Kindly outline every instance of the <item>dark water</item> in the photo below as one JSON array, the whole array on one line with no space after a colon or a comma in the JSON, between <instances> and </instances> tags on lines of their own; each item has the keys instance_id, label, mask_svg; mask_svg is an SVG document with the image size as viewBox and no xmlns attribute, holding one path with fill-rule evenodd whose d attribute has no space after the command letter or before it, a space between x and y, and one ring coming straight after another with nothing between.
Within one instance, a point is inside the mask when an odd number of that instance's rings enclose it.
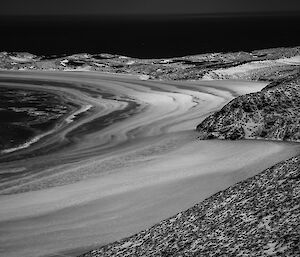
<instances>
[{"instance_id":1,"label":"dark water","mask_svg":"<svg viewBox=\"0 0 300 257\"><path fill-rule=\"evenodd\" d=\"M0 51L23 51L46 55L58 55L87 52L92 53L113 53L142 58L151 58L168 57L211 52L246 51L265 48L300 45L300 15L287 15L279 17L262 16L258 17L208 17L204 18L192 16L186 17L182 16L161 17L111 18L84 17L78 18L62 17L0 18Z\"/></svg>"},{"instance_id":2,"label":"dark water","mask_svg":"<svg viewBox=\"0 0 300 257\"><path fill-rule=\"evenodd\" d=\"M14 148L20 146L34 137L47 131L54 127L57 121L65 114L69 111L68 106L63 102L61 98L55 95L44 92L40 92L36 91L18 88L9 88L1 86L0 89L0 152L5 149Z\"/></svg>"}]
</instances>

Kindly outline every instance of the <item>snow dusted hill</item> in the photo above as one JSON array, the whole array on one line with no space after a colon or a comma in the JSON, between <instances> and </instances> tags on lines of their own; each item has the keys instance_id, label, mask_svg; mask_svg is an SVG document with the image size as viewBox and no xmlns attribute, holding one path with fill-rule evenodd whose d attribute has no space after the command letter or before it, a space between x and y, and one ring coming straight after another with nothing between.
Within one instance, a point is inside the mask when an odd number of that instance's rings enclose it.
<instances>
[{"instance_id":1,"label":"snow dusted hill","mask_svg":"<svg viewBox=\"0 0 300 257\"><path fill-rule=\"evenodd\" d=\"M279 140L300 141L300 68L295 68L293 76L289 76L285 79L281 79L278 83L271 84L260 92L250 94L238 97L232 101L220 110L203 121L197 128L202 139L209 139L213 138L226 139L266 139Z\"/></svg>"},{"instance_id":2,"label":"snow dusted hill","mask_svg":"<svg viewBox=\"0 0 300 257\"><path fill-rule=\"evenodd\" d=\"M198 79L223 79L234 78L258 80L265 79L271 79L272 74L277 71L281 73L289 72L289 70L300 63L300 47L292 48L280 48L260 50L249 52L213 53L164 59L140 59L117 55L107 54L76 54L69 56L38 56L27 53L10 53L4 52L0 53L0 69L25 70L40 70L91 71L97 71L146 75L150 78L159 79L177 80Z\"/></svg>"}]
</instances>

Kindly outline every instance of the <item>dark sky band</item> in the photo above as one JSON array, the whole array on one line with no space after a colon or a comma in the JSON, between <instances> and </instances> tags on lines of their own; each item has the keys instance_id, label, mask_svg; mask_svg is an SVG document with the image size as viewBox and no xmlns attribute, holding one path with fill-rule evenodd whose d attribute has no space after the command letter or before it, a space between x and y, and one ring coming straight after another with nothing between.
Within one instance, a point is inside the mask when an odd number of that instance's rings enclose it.
<instances>
[{"instance_id":1,"label":"dark sky band","mask_svg":"<svg viewBox=\"0 0 300 257\"><path fill-rule=\"evenodd\" d=\"M288 12L300 12L300 5L299 0L285 0L283 5L283 0L195 0L84 0L25 0L1 0L0 15L88 15L153 15L158 14L162 15L169 14L219 14L257 13Z\"/></svg>"}]
</instances>

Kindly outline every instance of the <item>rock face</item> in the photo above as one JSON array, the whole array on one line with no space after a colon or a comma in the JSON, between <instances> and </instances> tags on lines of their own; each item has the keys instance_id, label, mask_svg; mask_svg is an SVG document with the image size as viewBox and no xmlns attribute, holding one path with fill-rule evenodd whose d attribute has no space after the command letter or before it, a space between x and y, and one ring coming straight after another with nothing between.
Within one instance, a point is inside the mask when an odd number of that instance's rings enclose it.
<instances>
[{"instance_id":1,"label":"rock face","mask_svg":"<svg viewBox=\"0 0 300 257\"><path fill-rule=\"evenodd\" d=\"M212 138L237 140L238 139L262 139L285 140L300 141L300 72L298 69L296 73L283 79L276 80L260 92L239 97L233 100L219 111L205 119L201 124L197 126L197 130L201 139L212 139Z\"/></svg>"},{"instance_id":2,"label":"rock face","mask_svg":"<svg viewBox=\"0 0 300 257\"><path fill-rule=\"evenodd\" d=\"M253 177L214 195L201 203L144 231L133 236L92 251L81 256L83 257L136 256L255 256L300 256L300 232L300 158L296 157L278 164Z\"/></svg>"}]
</instances>

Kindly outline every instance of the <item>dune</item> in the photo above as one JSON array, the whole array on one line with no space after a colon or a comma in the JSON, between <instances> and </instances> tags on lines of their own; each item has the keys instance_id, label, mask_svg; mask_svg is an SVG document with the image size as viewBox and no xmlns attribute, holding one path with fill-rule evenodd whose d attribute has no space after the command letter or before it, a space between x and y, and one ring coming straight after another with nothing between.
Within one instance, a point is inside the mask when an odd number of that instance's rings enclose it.
<instances>
[{"instance_id":1,"label":"dune","mask_svg":"<svg viewBox=\"0 0 300 257\"><path fill-rule=\"evenodd\" d=\"M246 75L252 72L261 70L265 68L269 69L273 67L278 67L286 65L300 65L300 56L298 55L292 57L276 59L272 60L254 61L236 66L235 67L223 68L212 71L205 74L203 78L208 80L218 78L224 78L226 79L231 78L235 78L246 77Z\"/></svg>"},{"instance_id":2,"label":"dune","mask_svg":"<svg viewBox=\"0 0 300 257\"><path fill-rule=\"evenodd\" d=\"M238 95L257 91L264 87L265 83L234 81L193 81L181 82L140 80L137 76L108 74L95 72L55 72L23 71L21 72L1 72L0 78L28 79L28 86L62 93L80 105L82 110L89 106L88 115L78 120L73 118L71 123L67 122L50 136L21 151L20 154L38 150L42 154L33 157L1 163L1 173L14 170L14 178L0 181L0 250L8 257L21 256L25 257L46 256L74 256L97 246L111 242L133 234L190 207L211 195L238 182L254 175L278 162L285 160L299 153L299 145L292 143L247 140L232 142L215 140L209 141L197 141L197 133L193 130L199 122ZM69 138L71 132L73 141L67 147L43 154L44 149L53 144L59 145ZM100 129L93 129L97 120L117 112L114 119ZM113 97L104 97L104 93L110 93ZM88 130L84 134L81 130L82 126ZM41 84L33 83L41 80L46 82ZM132 108L127 108L132 103L137 104Z\"/></svg>"}]
</instances>

